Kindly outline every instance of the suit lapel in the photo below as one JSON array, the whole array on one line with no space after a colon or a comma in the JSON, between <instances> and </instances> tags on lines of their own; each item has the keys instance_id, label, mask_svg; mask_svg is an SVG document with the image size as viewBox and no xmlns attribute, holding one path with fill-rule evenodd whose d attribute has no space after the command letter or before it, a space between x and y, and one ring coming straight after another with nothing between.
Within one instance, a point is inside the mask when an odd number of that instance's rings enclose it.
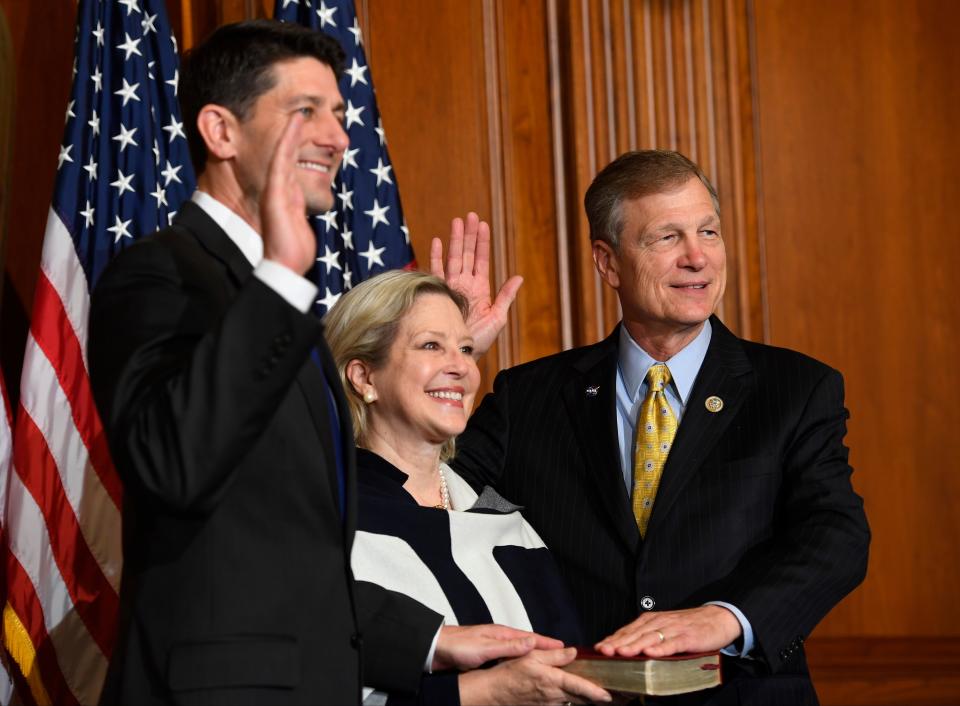
<instances>
[{"instance_id":1,"label":"suit lapel","mask_svg":"<svg viewBox=\"0 0 960 706\"><path fill-rule=\"evenodd\" d=\"M224 264L234 283L238 287L251 275L253 267L233 241L202 208L191 201L187 201L181 207L177 215L175 224L186 228L198 241L205 250Z\"/></svg>"},{"instance_id":2,"label":"suit lapel","mask_svg":"<svg viewBox=\"0 0 960 706\"><path fill-rule=\"evenodd\" d=\"M598 494L605 516L610 520L618 535L631 552L635 550L639 537L620 467L616 414L616 378L618 329L613 334L596 346L590 347L574 365L575 374L562 387L561 394L585 461L581 469L585 487Z\"/></svg>"},{"instance_id":3,"label":"suit lapel","mask_svg":"<svg viewBox=\"0 0 960 706\"><path fill-rule=\"evenodd\" d=\"M738 339L715 317L711 317L712 332L710 344L693 388L664 469L648 528L647 537L656 534L658 526L662 524L687 484L698 472L703 462L737 414L753 383L752 368ZM719 397L723 402L723 409L715 414L707 409L705 403L710 396Z\"/></svg>"}]
</instances>

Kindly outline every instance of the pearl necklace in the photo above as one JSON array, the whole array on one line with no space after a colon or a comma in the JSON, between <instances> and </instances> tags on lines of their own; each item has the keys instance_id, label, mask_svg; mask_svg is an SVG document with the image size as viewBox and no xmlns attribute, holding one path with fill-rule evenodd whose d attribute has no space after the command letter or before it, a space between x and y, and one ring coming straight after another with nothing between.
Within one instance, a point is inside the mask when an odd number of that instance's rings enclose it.
<instances>
[{"instance_id":1,"label":"pearl necklace","mask_svg":"<svg viewBox=\"0 0 960 706\"><path fill-rule=\"evenodd\" d=\"M434 506L436 509L451 510L448 488L444 474L441 466L438 466L439 484L439 488L441 503Z\"/></svg>"}]
</instances>

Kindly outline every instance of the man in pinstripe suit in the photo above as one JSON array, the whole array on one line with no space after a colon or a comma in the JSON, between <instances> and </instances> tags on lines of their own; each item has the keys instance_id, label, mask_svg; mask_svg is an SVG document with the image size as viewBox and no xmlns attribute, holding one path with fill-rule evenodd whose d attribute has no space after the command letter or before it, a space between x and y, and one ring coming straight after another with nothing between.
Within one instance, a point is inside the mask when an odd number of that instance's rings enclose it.
<instances>
[{"instance_id":1,"label":"man in pinstripe suit","mask_svg":"<svg viewBox=\"0 0 960 706\"><path fill-rule=\"evenodd\" d=\"M738 339L713 314L724 292L726 267L716 192L700 168L676 152L649 151L625 153L597 175L585 198L596 267L603 281L617 292L624 319L607 340L502 371L458 443L457 470L479 487L487 483L518 504L556 556L582 615L586 636L609 654L664 656L680 652L723 650L725 685L719 689L668 699L664 703L817 703L801 645L813 628L865 575L870 535L861 500L850 484L842 377L838 372L802 354ZM667 365L666 400L679 423L660 477L644 534L640 532L631 500L634 478L634 435L639 411L647 394L647 371L658 362Z\"/></svg>"}]
</instances>

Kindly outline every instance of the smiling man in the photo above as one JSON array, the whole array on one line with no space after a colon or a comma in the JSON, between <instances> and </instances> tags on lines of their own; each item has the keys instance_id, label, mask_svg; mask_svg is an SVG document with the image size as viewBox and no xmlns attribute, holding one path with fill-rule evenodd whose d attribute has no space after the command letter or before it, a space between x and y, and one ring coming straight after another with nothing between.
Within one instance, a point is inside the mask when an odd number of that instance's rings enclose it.
<instances>
[{"instance_id":1,"label":"smiling man","mask_svg":"<svg viewBox=\"0 0 960 706\"><path fill-rule=\"evenodd\" d=\"M260 21L222 27L185 57L179 92L199 188L170 226L119 253L98 282L91 302L89 356L94 395L124 487L124 563L119 634L101 702L109 704L358 704L362 682L398 692L416 692L424 667L469 669L497 657L523 655L535 646L557 646L527 633L491 626L440 629L441 617L407 597L354 581L348 565L356 520L355 458L348 409L318 321L309 310L318 290L302 276L316 259L315 237L304 215L332 207L331 184L348 141L341 123L344 106L336 84L343 53L333 39L296 25Z\"/></svg>"},{"instance_id":2,"label":"smiling man","mask_svg":"<svg viewBox=\"0 0 960 706\"><path fill-rule=\"evenodd\" d=\"M838 372L800 353L737 339L714 314L726 286L726 256L716 192L699 167L677 152L651 150L624 154L597 174L585 197L595 265L602 280L618 294L623 319L607 340L503 371L459 440L455 468L478 486L488 483L519 505L554 554L578 604L587 638L608 654L664 656L680 652L724 650L724 687L701 693L646 701L650 704L816 704L801 643L823 616L864 578L870 536L861 499L853 492L847 458L842 378ZM479 304L487 305L462 282L456 286ZM489 341L475 335L477 348L484 351Z\"/></svg>"}]
</instances>

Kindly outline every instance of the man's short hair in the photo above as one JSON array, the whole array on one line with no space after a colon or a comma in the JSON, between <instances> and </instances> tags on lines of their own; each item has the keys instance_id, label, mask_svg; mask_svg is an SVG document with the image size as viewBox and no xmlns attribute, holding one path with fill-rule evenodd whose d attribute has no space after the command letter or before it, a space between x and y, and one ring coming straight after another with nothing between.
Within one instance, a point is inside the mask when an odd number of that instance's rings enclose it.
<instances>
[{"instance_id":1,"label":"man's short hair","mask_svg":"<svg viewBox=\"0 0 960 706\"><path fill-rule=\"evenodd\" d=\"M344 52L336 40L320 32L292 23L283 23L270 20L255 20L225 25L214 31L207 39L190 50L183 57L179 87L179 98L192 161L196 173L200 174L206 166L207 156L206 146L197 128L197 118L202 107L209 104L224 106L241 122L246 119L251 108L259 97L275 86L277 77L271 68L279 62L305 57L313 58L330 67L337 79L343 70Z\"/></svg>"},{"instance_id":2,"label":"man's short hair","mask_svg":"<svg viewBox=\"0 0 960 706\"><path fill-rule=\"evenodd\" d=\"M644 150L624 153L599 172L586 192L584 204L589 224L591 241L603 240L617 251L624 223L622 202L671 190L684 184L693 177L699 178L710 194L718 215L720 210L717 192L701 169L693 162L679 152L663 150Z\"/></svg>"}]
</instances>

